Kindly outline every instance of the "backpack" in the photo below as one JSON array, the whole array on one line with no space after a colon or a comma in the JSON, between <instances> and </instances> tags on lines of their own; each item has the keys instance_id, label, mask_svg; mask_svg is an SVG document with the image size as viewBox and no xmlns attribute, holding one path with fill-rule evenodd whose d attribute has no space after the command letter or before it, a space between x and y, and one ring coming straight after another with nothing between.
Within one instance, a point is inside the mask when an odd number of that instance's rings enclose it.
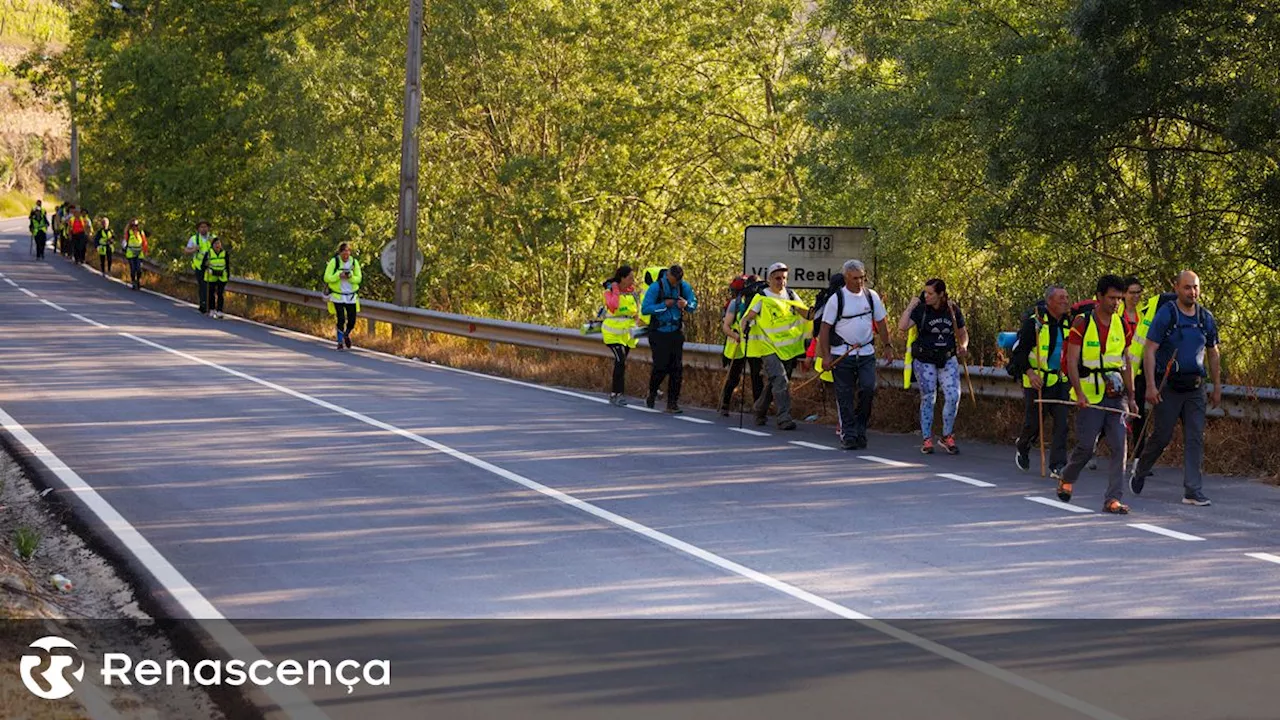
<instances>
[{"instance_id":1,"label":"backpack","mask_svg":"<svg viewBox=\"0 0 1280 720\"><path fill-rule=\"evenodd\" d=\"M681 296L678 289L675 296L666 296L666 288L670 285L664 281L667 273L667 268L662 268L657 272L657 277L650 280L650 273L646 270L645 277L648 285L657 284L658 288L656 301L660 303L667 299L679 299ZM656 331L658 319L656 313L650 316L650 320L648 328L650 332ZM681 331L683 324L683 313L681 313L678 320L676 330Z\"/></svg>"},{"instance_id":2,"label":"backpack","mask_svg":"<svg viewBox=\"0 0 1280 720\"><path fill-rule=\"evenodd\" d=\"M835 327L839 321L853 319L867 315L874 315L875 296L869 288L864 288L868 301L868 307L866 311L850 315L844 315L844 293L839 291L845 286L843 275L835 275L825 290L821 291L815 301L813 326L815 340L821 328L822 318L827 303L833 295L836 299L837 309L836 317L829 335L829 347L835 347L841 345L851 344L836 333ZM874 330L871 338L874 344Z\"/></svg>"},{"instance_id":3,"label":"backpack","mask_svg":"<svg viewBox=\"0 0 1280 720\"><path fill-rule=\"evenodd\" d=\"M340 264L340 258L336 253L330 260L325 262L319 281L319 290L322 295L328 296L331 292L329 285L325 278L328 266L331 262Z\"/></svg>"}]
</instances>

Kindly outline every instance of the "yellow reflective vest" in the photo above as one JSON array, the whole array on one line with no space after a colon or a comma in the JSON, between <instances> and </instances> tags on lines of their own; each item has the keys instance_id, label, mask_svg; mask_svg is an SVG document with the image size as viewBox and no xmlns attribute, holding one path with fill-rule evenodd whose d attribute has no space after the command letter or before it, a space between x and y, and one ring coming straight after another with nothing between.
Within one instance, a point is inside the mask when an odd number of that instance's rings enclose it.
<instances>
[{"instance_id":1,"label":"yellow reflective vest","mask_svg":"<svg viewBox=\"0 0 1280 720\"><path fill-rule=\"evenodd\" d=\"M759 295L758 300L760 307L755 321L764 338L756 342L749 336L747 352L748 357L762 357L775 354L780 360L786 361L804 354L805 350L804 336L808 323L803 313L808 308L789 291L790 299L782 299ZM793 308L800 310L801 314L793 313Z\"/></svg>"},{"instance_id":2,"label":"yellow reflective vest","mask_svg":"<svg viewBox=\"0 0 1280 720\"><path fill-rule=\"evenodd\" d=\"M1038 329L1036 348L1029 353L1028 360L1031 369L1041 374L1045 387L1051 387L1067 380L1061 369L1057 371L1047 370L1049 366L1050 340L1050 331L1055 323L1061 330L1060 340L1053 351L1061 354L1070 330L1070 324L1069 315L1064 315L1063 319L1056 321L1046 313L1042 315L1037 311L1035 322ZM1024 372L1022 382L1024 388L1031 388L1032 386Z\"/></svg>"},{"instance_id":3,"label":"yellow reflective vest","mask_svg":"<svg viewBox=\"0 0 1280 720\"><path fill-rule=\"evenodd\" d=\"M606 305L606 317L602 320L601 331L604 344L609 345L624 345L632 349L637 346L638 340L631 332L636 325L639 304L633 294L624 292L619 295L617 311L609 312Z\"/></svg>"},{"instance_id":4,"label":"yellow reflective vest","mask_svg":"<svg viewBox=\"0 0 1280 720\"><path fill-rule=\"evenodd\" d=\"M1111 373L1120 373L1125 365L1125 334L1122 316L1118 313L1112 316L1105 348L1101 343L1095 318L1089 313L1080 356L1081 386L1090 404L1097 404L1103 399L1107 388L1107 375ZM1073 388L1071 394L1073 400L1078 398Z\"/></svg>"}]
</instances>

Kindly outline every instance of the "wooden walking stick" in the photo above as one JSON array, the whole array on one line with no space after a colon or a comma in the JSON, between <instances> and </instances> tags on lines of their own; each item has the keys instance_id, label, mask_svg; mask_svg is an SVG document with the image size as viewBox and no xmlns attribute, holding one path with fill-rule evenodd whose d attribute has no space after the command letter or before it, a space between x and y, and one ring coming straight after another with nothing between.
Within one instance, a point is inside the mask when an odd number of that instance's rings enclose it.
<instances>
[{"instance_id":1,"label":"wooden walking stick","mask_svg":"<svg viewBox=\"0 0 1280 720\"><path fill-rule=\"evenodd\" d=\"M860 348L861 344L854 344L848 346L846 350L840 357L835 360L830 368L824 368L823 372L833 371L838 364L854 350ZM792 394L797 392L804 387L820 378L822 373L816 373L813 377L805 381L799 385L791 389Z\"/></svg>"},{"instance_id":2,"label":"wooden walking stick","mask_svg":"<svg viewBox=\"0 0 1280 720\"><path fill-rule=\"evenodd\" d=\"M970 372L967 363L962 363L962 365L969 389L972 403L976 406L976 395L972 383Z\"/></svg>"},{"instance_id":3,"label":"wooden walking stick","mask_svg":"<svg viewBox=\"0 0 1280 720\"><path fill-rule=\"evenodd\" d=\"M1041 469L1041 474L1042 478L1047 477L1045 440L1044 433L1043 410L1043 385L1037 392L1038 398L1037 402L1038 422L1039 429L1038 432L1040 449Z\"/></svg>"}]
</instances>

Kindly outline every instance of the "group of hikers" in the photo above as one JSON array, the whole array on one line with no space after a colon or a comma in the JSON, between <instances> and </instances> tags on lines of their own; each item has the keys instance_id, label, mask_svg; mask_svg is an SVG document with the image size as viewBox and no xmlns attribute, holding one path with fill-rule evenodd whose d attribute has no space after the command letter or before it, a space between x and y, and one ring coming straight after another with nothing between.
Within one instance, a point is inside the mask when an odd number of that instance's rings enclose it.
<instances>
[{"instance_id":1,"label":"group of hikers","mask_svg":"<svg viewBox=\"0 0 1280 720\"><path fill-rule=\"evenodd\" d=\"M1110 457L1104 512L1126 515L1131 509L1122 502L1124 487L1138 495L1181 420L1184 444L1184 504L1208 506L1201 475L1206 408L1221 403L1219 337L1213 315L1199 303L1200 281L1194 272L1182 271L1170 291L1144 297L1144 286L1137 278L1106 274L1096 280L1094 297L1073 303L1063 285L1048 286L1041 301L1025 313L1018 333L1000 333L1011 356L1005 369L1022 383L1026 419L1016 442L1015 465L1029 471L1031 446L1040 440L1043 471L1055 478L1059 500L1069 502L1082 470L1096 467L1097 444L1106 443ZM780 261L768 267L764 279L746 273L731 280L720 326L727 374L719 398L719 414L729 416L733 396L745 374L752 389L754 424L765 426L772 406L777 429L793 431L791 378L797 365L807 356L821 382L833 384L837 410L837 431L842 449L864 449L877 383L877 359L895 359L887 310L880 296L868 287L865 264L849 259L810 308L788 285L789 267ZM654 356L644 405L653 409L666 379L665 413L680 414L685 316L698 309L698 300L680 265L647 268L640 273L624 264L605 282L599 330L613 357L609 403L624 406L626 360L644 335ZM921 452L960 453L954 431L961 395L962 359L968 354L969 336L962 310L949 296L944 279L931 278L898 316L897 331L907 333L904 361L904 388L916 382L920 393ZM941 438L934 437L937 390L943 394ZM1069 412L1074 406L1076 447L1068 454ZM1134 443L1134 462L1127 464L1129 441ZM1207 396L1205 384L1211 375L1213 392ZM1046 419L1052 424L1051 440L1045 431Z\"/></svg>"},{"instance_id":2,"label":"group of hikers","mask_svg":"<svg viewBox=\"0 0 1280 720\"><path fill-rule=\"evenodd\" d=\"M101 271L105 276L111 274L115 237L108 217L103 216L94 221L84 208L68 202L60 204L51 216L44 210L42 200L37 200L29 215L29 230L37 259L43 259L51 230L56 247L67 257L79 264L85 263L90 231L94 228L92 242L98 251ZM225 289L231 277L229 252L208 221L201 219L183 249L196 282L198 311L202 314L217 319L224 319ZM334 255L326 264L323 276L322 291L328 301L329 312L336 317L336 350L349 349L359 307L358 291L362 280L362 269L349 244L344 242L339 245ZM124 237L120 239L120 248L129 264L131 288L140 290L142 274L141 261L150 251L147 235L143 230L140 218L133 217L127 227Z\"/></svg>"}]
</instances>

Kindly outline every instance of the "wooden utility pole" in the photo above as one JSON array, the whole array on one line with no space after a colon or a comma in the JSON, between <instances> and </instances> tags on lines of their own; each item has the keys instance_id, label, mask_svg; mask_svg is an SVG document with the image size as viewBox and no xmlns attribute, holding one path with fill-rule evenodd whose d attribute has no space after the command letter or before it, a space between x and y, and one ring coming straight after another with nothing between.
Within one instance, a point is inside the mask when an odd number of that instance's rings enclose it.
<instances>
[{"instance_id":1,"label":"wooden utility pole","mask_svg":"<svg viewBox=\"0 0 1280 720\"><path fill-rule=\"evenodd\" d=\"M420 86L423 14L423 0L411 0L406 59L406 74L398 216L396 238L396 258L394 288L394 298L397 306L416 306L416 271L415 258L417 247L419 145L417 132L420 114L421 90Z\"/></svg>"}]
</instances>

